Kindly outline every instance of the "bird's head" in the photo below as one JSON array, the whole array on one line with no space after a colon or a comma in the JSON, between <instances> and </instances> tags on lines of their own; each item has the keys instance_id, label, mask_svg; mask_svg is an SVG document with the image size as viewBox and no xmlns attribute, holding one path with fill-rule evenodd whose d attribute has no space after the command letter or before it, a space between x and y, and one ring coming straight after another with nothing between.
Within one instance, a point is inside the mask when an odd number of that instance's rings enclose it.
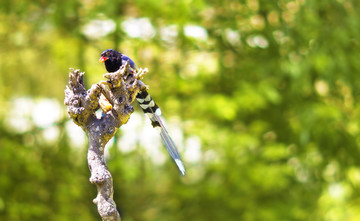
<instances>
[{"instance_id":1,"label":"bird's head","mask_svg":"<svg viewBox=\"0 0 360 221\"><path fill-rule=\"evenodd\" d=\"M110 49L104 50L101 54L99 61L103 63L104 61L107 71L112 72L113 72L117 71L120 67L122 63L121 59L122 55L121 53L116 51L117 50Z\"/></svg>"},{"instance_id":2,"label":"bird's head","mask_svg":"<svg viewBox=\"0 0 360 221\"><path fill-rule=\"evenodd\" d=\"M104 62L110 59L111 61L111 58L114 58L120 54L120 53L112 49L108 49L104 51L101 54L101 56L99 60L100 62Z\"/></svg>"}]
</instances>

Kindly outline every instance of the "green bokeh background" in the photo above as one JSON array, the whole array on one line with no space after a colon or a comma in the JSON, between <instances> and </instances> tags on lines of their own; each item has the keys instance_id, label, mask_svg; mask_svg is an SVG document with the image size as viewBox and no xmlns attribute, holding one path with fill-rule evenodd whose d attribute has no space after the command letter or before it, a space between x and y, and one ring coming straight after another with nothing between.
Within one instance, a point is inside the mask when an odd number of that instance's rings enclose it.
<instances>
[{"instance_id":1,"label":"green bokeh background","mask_svg":"<svg viewBox=\"0 0 360 221\"><path fill-rule=\"evenodd\" d=\"M284 220L355 221L360 219L360 126L360 76L360 27L359 2L354 0L330 0L326 1L294 0L201 1L195 0L157 1L153 0L117 1L81 0L44 1L1 0L0 7L0 220L101 220L92 201L96 194L96 188L87 181L90 175L86 160L87 142L75 143L83 137L71 137L72 122L68 119L63 101L70 67L84 70L87 87L101 80L105 69L98 61L100 51L113 47L130 56L139 66L149 68L150 72L143 81L149 85L152 96L159 105L174 134L187 169L187 175L182 178L159 142L157 147L165 158L157 163L141 142L135 142L131 150L123 151L117 143L131 139L125 127L108 146L107 162L114 179L115 201L124 221L160 220L209 220L280 221ZM55 111L60 112L46 124L38 123ZM142 138L135 129L132 133L138 140ZM141 118L147 125L149 120Z\"/></svg>"}]
</instances>

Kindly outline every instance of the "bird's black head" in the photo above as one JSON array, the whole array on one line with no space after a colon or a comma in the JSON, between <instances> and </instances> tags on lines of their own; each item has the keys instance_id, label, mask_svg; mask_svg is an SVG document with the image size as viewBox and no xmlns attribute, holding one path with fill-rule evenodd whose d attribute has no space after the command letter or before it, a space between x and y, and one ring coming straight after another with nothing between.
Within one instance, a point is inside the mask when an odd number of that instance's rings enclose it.
<instances>
[{"instance_id":1,"label":"bird's black head","mask_svg":"<svg viewBox=\"0 0 360 221\"><path fill-rule=\"evenodd\" d=\"M106 49L108 50L103 51L99 60L101 62L105 62L105 66L107 71L110 72L114 72L118 70L122 64L122 54L119 52L115 50L111 49Z\"/></svg>"}]
</instances>

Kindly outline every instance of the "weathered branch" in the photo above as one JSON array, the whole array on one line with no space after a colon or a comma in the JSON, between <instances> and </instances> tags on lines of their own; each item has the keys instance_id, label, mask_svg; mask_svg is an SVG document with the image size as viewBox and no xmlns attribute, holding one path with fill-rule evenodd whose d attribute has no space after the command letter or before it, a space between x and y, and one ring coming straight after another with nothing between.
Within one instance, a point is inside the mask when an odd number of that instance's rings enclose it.
<instances>
[{"instance_id":1,"label":"weathered branch","mask_svg":"<svg viewBox=\"0 0 360 221\"><path fill-rule=\"evenodd\" d=\"M128 63L120 68L118 72L108 73L103 76L109 79L93 85L90 89L86 91L83 79L84 73L77 70L70 69L68 86L66 86L64 103L67 105L67 111L70 117L79 126L86 132L89 138L88 161L89 168L91 173L90 182L96 185L98 192L97 196L93 201L97 206L99 214L103 220L120 220L120 215L116 209L116 205L113 199L113 187L111 174L108 170L104 157L104 148L106 144L114 135L119 127L127 122L131 114L134 110L131 105L139 91L148 88L139 80L148 70L141 70L137 73L129 67ZM95 114L96 110L99 109L99 98L102 93L112 105L111 110L105 113L99 118Z\"/></svg>"}]
</instances>

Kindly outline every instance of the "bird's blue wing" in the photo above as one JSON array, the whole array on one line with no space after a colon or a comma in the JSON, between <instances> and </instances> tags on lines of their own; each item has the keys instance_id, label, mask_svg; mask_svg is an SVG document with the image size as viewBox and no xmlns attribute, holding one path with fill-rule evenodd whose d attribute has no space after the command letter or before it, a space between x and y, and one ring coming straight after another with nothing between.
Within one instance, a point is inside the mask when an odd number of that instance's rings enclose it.
<instances>
[{"instance_id":1,"label":"bird's blue wing","mask_svg":"<svg viewBox=\"0 0 360 221\"><path fill-rule=\"evenodd\" d=\"M136 70L137 68L137 66L132 59L127 56L123 54L122 55L122 62L123 66L128 60L130 64L130 67Z\"/></svg>"}]
</instances>

